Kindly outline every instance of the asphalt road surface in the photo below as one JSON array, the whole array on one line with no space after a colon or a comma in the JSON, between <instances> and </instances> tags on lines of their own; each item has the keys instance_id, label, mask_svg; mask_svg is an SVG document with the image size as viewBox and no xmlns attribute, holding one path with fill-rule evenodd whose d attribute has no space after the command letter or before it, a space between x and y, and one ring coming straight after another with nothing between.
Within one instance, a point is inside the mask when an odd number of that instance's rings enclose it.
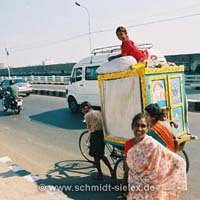
<instances>
[{"instance_id":1,"label":"asphalt road surface","mask_svg":"<svg viewBox=\"0 0 200 200\"><path fill-rule=\"evenodd\" d=\"M52 97L46 96L33 95L24 98L24 110L21 111L20 115L14 115L10 112L4 112L0 109L0 139L1 143L0 148L0 157L4 156L8 156L17 164L28 171L40 176L42 183L47 184L60 185L93 184L97 185L106 183L113 184L113 180L110 179L109 174L106 168L103 169L106 175L105 179L101 182L92 179L91 177L95 172L94 166L84 160L79 151L78 140L81 132L85 130L85 125L82 121L84 117L80 114L71 114L67 107L65 98ZM200 150L200 143L198 139L197 141L192 141L187 143L185 148L190 158L190 170L188 174L188 192L183 193L181 196L181 200L199 200L200 194L200 172L199 168L200 164L199 154ZM110 192L65 192L68 197L74 199L89 200L98 199L96 200L107 199L116 199L118 192L114 191ZM200 126L198 125L200 117L200 113L193 113L189 112L190 132L200 137Z\"/></svg>"}]
</instances>

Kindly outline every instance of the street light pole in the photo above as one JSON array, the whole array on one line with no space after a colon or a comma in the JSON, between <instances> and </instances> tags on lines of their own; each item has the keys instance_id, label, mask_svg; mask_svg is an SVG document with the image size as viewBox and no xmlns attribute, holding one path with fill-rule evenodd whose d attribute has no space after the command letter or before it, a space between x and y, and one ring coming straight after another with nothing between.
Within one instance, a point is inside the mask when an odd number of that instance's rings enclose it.
<instances>
[{"instance_id":1,"label":"street light pole","mask_svg":"<svg viewBox=\"0 0 200 200\"><path fill-rule=\"evenodd\" d=\"M89 39L89 48L91 54L91 35L90 22L90 14L88 9L77 2L75 2L75 5L81 7L85 10L86 10L88 17L88 25Z\"/></svg>"},{"instance_id":2,"label":"street light pole","mask_svg":"<svg viewBox=\"0 0 200 200\"><path fill-rule=\"evenodd\" d=\"M7 49L8 48L5 48L6 58L6 63L8 72L8 76L10 79L10 66L8 61L9 53Z\"/></svg>"}]
</instances>

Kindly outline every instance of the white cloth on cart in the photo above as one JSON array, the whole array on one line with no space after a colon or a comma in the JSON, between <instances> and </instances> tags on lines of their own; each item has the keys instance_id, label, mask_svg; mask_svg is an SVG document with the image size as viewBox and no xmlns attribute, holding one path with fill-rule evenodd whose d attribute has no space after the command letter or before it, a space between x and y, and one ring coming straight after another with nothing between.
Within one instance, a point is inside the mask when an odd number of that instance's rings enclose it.
<instances>
[{"instance_id":1,"label":"white cloth on cart","mask_svg":"<svg viewBox=\"0 0 200 200\"><path fill-rule=\"evenodd\" d=\"M113 73L116 72L125 71L129 69L130 69L131 66L137 64L137 62L135 58L131 56L124 56L122 57L121 57L114 59L109 62L104 63L95 71L99 74Z\"/></svg>"},{"instance_id":2,"label":"white cloth on cart","mask_svg":"<svg viewBox=\"0 0 200 200\"><path fill-rule=\"evenodd\" d=\"M103 80L102 85L103 88L101 92L102 92L101 96L103 101L102 111L104 123L105 134L114 137L120 137L128 139L133 136L131 128L131 122L134 115L142 111L141 104L141 100L140 81L139 76L140 75L136 74L125 78L114 79L110 80Z\"/></svg>"}]
</instances>

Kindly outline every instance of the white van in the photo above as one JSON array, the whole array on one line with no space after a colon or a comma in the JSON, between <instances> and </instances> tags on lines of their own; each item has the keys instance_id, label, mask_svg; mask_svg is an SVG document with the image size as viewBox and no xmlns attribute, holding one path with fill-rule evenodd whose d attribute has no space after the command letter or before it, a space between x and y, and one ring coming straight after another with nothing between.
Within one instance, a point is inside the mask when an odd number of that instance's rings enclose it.
<instances>
[{"instance_id":1,"label":"white van","mask_svg":"<svg viewBox=\"0 0 200 200\"><path fill-rule=\"evenodd\" d=\"M112 55L119 54L120 52L120 46L110 46L112 47L107 47L96 49L94 49L90 57L85 58L81 60L76 64L74 66L71 75L68 87L66 90L66 97L68 104L68 106L71 112L74 113L78 112L79 108L79 106L83 101L87 101L91 103L92 106L100 107L100 101L98 91L98 83L97 78L98 74L96 72L97 68L104 63L108 61L108 57ZM156 51L156 55L158 55L159 59L159 60L163 60L166 61L165 58L158 53ZM152 53L149 54L152 55Z\"/></svg>"},{"instance_id":2,"label":"white van","mask_svg":"<svg viewBox=\"0 0 200 200\"><path fill-rule=\"evenodd\" d=\"M96 69L103 63L107 61L107 56L105 55L97 55L89 57L83 59L76 64L74 65L70 79L68 87L68 93L66 96L69 108L73 113L77 112L79 110L79 106L83 101L87 101L91 103L91 105L96 106L100 106L100 104L98 92L98 85Z\"/></svg>"}]
</instances>

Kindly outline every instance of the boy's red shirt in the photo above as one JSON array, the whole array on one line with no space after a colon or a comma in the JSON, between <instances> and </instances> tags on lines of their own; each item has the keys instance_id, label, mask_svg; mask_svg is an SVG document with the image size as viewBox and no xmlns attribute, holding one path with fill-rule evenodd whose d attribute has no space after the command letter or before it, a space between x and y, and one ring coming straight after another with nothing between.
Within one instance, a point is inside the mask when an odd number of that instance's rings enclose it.
<instances>
[{"instance_id":1,"label":"boy's red shirt","mask_svg":"<svg viewBox=\"0 0 200 200\"><path fill-rule=\"evenodd\" d=\"M122 56L132 56L138 61L136 62L141 62L148 57L148 52L146 51L140 50L135 46L134 42L130 40L127 38L122 41L121 52Z\"/></svg>"}]
</instances>

